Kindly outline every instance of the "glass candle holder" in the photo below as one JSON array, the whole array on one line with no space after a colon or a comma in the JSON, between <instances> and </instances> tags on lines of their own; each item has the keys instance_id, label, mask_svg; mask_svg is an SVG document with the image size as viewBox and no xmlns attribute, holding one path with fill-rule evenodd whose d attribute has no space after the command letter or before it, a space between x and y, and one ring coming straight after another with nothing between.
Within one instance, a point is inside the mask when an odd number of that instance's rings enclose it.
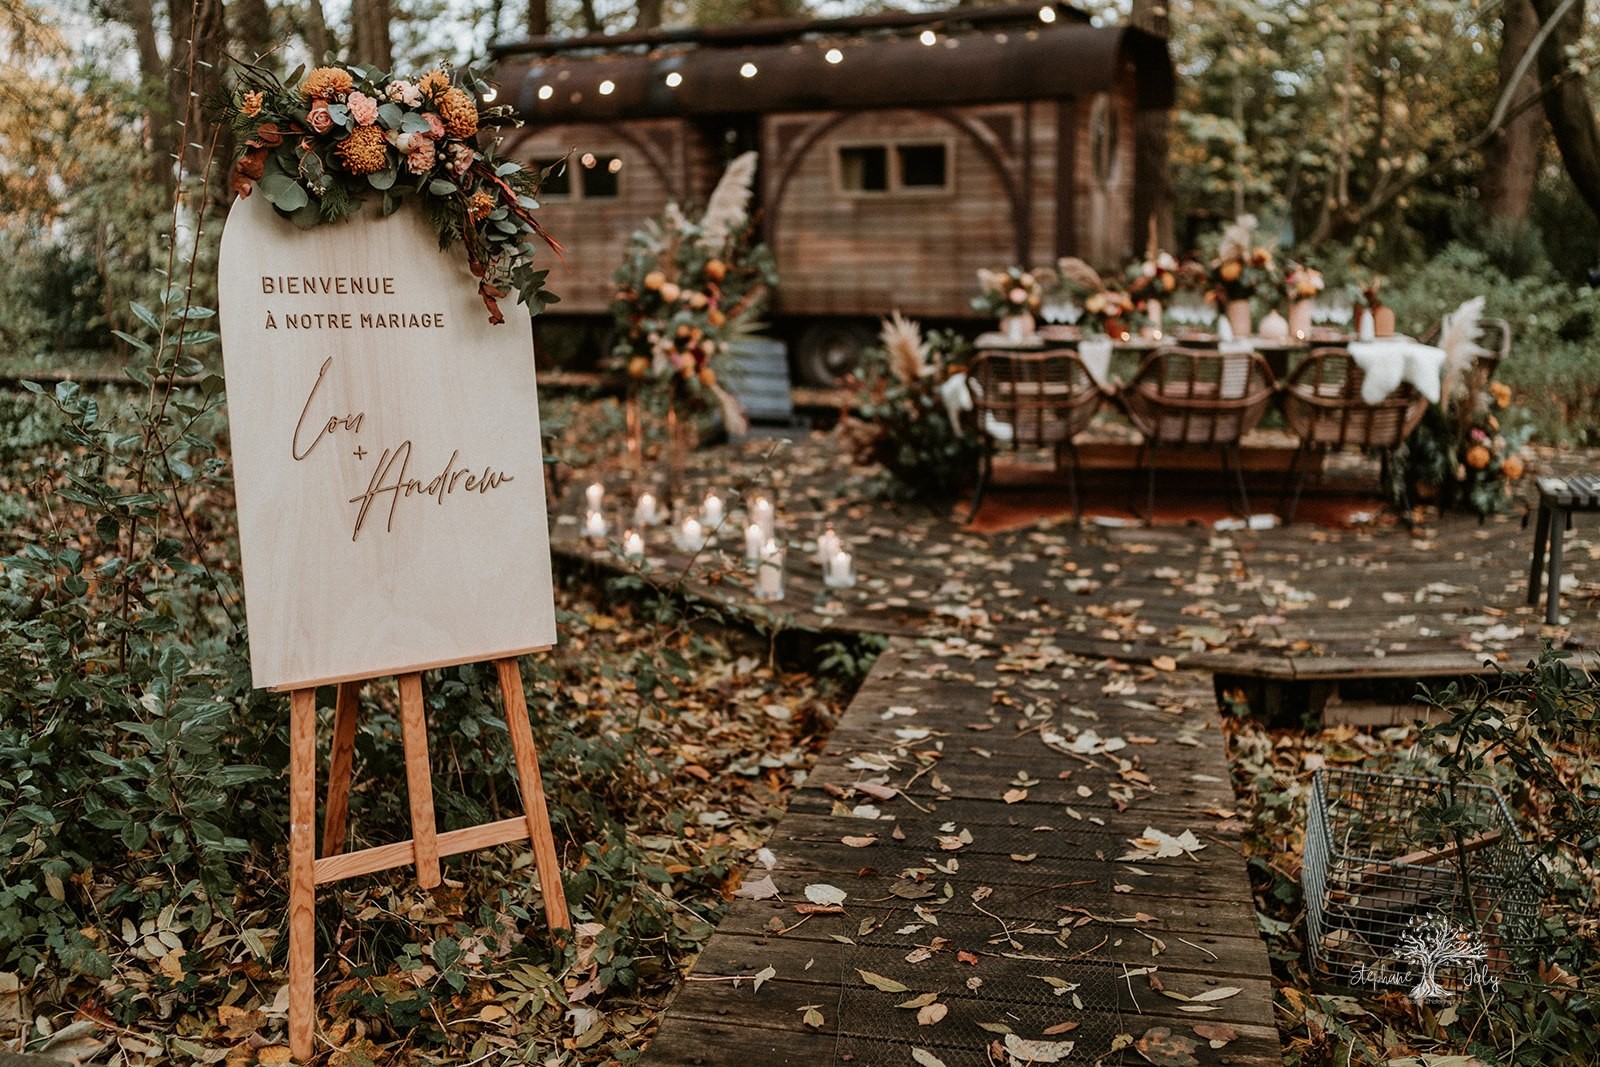
<instances>
[{"instance_id":1,"label":"glass candle holder","mask_svg":"<svg viewBox=\"0 0 1600 1067\"><path fill-rule=\"evenodd\" d=\"M589 512L598 512L602 510L605 492L603 485L599 481L589 485L586 489L586 505Z\"/></svg>"},{"instance_id":2,"label":"glass candle holder","mask_svg":"<svg viewBox=\"0 0 1600 1067\"><path fill-rule=\"evenodd\" d=\"M818 538L817 543L818 547L817 556L818 561L825 569L830 562L833 556L841 550L841 540L830 526Z\"/></svg>"},{"instance_id":3,"label":"glass candle holder","mask_svg":"<svg viewBox=\"0 0 1600 1067\"><path fill-rule=\"evenodd\" d=\"M754 589L755 598L760 601L769 602L782 601L785 595L784 556L784 547L774 541L769 541L763 546L756 570Z\"/></svg>"},{"instance_id":4,"label":"glass candle holder","mask_svg":"<svg viewBox=\"0 0 1600 1067\"><path fill-rule=\"evenodd\" d=\"M757 495L752 498L748 507L749 523L760 527L766 540L775 540L775 506L771 499L764 495Z\"/></svg>"},{"instance_id":5,"label":"glass candle holder","mask_svg":"<svg viewBox=\"0 0 1600 1067\"><path fill-rule=\"evenodd\" d=\"M634 509L634 525L641 529L656 525L662 520L657 500L654 494L649 492L644 492L639 496Z\"/></svg>"},{"instance_id":6,"label":"glass candle holder","mask_svg":"<svg viewBox=\"0 0 1600 1067\"><path fill-rule=\"evenodd\" d=\"M695 553L704 549L707 543L707 537L705 528L699 520L693 516L686 516L674 531L674 540L679 549L686 552Z\"/></svg>"},{"instance_id":7,"label":"glass candle holder","mask_svg":"<svg viewBox=\"0 0 1600 1067\"><path fill-rule=\"evenodd\" d=\"M766 545L771 539L759 524L753 521L745 527L745 550L747 566L752 572L756 570L760 562Z\"/></svg>"},{"instance_id":8,"label":"glass candle holder","mask_svg":"<svg viewBox=\"0 0 1600 1067\"><path fill-rule=\"evenodd\" d=\"M603 514L598 510L592 509L587 512L582 529L585 537L594 540L604 540L609 530L609 526Z\"/></svg>"},{"instance_id":9,"label":"glass candle holder","mask_svg":"<svg viewBox=\"0 0 1600 1067\"><path fill-rule=\"evenodd\" d=\"M629 529L623 537L623 552L624 558L633 563L640 564L645 561L645 547L643 537L638 531Z\"/></svg>"},{"instance_id":10,"label":"glass candle holder","mask_svg":"<svg viewBox=\"0 0 1600 1067\"><path fill-rule=\"evenodd\" d=\"M853 588L856 583L856 578L853 557L849 552L840 550L834 553L824 566L824 584L831 588Z\"/></svg>"},{"instance_id":11,"label":"glass candle holder","mask_svg":"<svg viewBox=\"0 0 1600 1067\"><path fill-rule=\"evenodd\" d=\"M707 530L714 530L723 522L725 515L724 503L721 497L712 490L705 495L701 509L701 521Z\"/></svg>"}]
</instances>

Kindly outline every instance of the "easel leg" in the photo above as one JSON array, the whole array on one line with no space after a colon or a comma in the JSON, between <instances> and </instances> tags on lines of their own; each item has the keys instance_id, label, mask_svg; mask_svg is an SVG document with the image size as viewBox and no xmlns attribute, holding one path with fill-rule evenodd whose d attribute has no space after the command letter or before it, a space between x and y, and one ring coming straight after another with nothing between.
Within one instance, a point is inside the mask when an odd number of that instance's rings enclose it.
<instances>
[{"instance_id":1,"label":"easel leg","mask_svg":"<svg viewBox=\"0 0 1600 1067\"><path fill-rule=\"evenodd\" d=\"M524 691L518 660L511 658L496 661L497 668L535 862L541 885L547 922L552 931L571 929L571 924L539 769L536 751L527 715Z\"/></svg>"},{"instance_id":2,"label":"easel leg","mask_svg":"<svg viewBox=\"0 0 1600 1067\"><path fill-rule=\"evenodd\" d=\"M346 681L338 686L323 833L322 856L332 856L342 853L347 828L348 810L358 709L359 683Z\"/></svg>"},{"instance_id":3,"label":"easel leg","mask_svg":"<svg viewBox=\"0 0 1600 1067\"><path fill-rule=\"evenodd\" d=\"M295 1059L304 1062L313 1056L315 1015L313 981L315 966L314 894L315 890L315 828L316 690L308 688L291 692L290 791L289 1027L290 1049Z\"/></svg>"},{"instance_id":4,"label":"easel leg","mask_svg":"<svg viewBox=\"0 0 1600 1067\"><path fill-rule=\"evenodd\" d=\"M399 679L402 729L406 764L408 794L417 880L422 889L433 889L441 883L441 877L437 845L426 730L420 672L402 674Z\"/></svg>"}]
</instances>

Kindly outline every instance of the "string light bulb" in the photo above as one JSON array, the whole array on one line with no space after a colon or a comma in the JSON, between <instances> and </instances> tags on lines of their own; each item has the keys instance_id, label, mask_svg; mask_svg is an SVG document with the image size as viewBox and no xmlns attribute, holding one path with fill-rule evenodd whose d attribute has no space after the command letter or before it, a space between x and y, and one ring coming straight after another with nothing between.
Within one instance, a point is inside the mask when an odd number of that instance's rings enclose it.
<instances>
[{"instance_id":1,"label":"string light bulb","mask_svg":"<svg viewBox=\"0 0 1600 1067\"><path fill-rule=\"evenodd\" d=\"M756 76L758 72L757 66L752 62L745 62L741 67L739 72L743 78L752 78Z\"/></svg>"},{"instance_id":2,"label":"string light bulb","mask_svg":"<svg viewBox=\"0 0 1600 1067\"><path fill-rule=\"evenodd\" d=\"M920 34L919 39L924 46L931 46L937 43L937 35L932 29L926 29Z\"/></svg>"},{"instance_id":3,"label":"string light bulb","mask_svg":"<svg viewBox=\"0 0 1600 1067\"><path fill-rule=\"evenodd\" d=\"M547 84L541 86L538 91L538 99L543 100L548 100L552 98L554 94L553 86Z\"/></svg>"},{"instance_id":4,"label":"string light bulb","mask_svg":"<svg viewBox=\"0 0 1600 1067\"><path fill-rule=\"evenodd\" d=\"M681 85L683 81L683 75L677 71L667 73L664 79L665 84L670 88L675 88Z\"/></svg>"},{"instance_id":5,"label":"string light bulb","mask_svg":"<svg viewBox=\"0 0 1600 1067\"><path fill-rule=\"evenodd\" d=\"M1057 18L1057 14L1053 4L1046 4L1039 9L1038 16L1041 22L1047 24L1054 23Z\"/></svg>"},{"instance_id":6,"label":"string light bulb","mask_svg":"<svg viewBox=\"0 0 1600 1067\"><path fill-rule=\"evenodd\" d=\"M611 95L616 88L615 83L611 80L607 79L602 81L597 88L600 95L605 96Z\"/></svg>"},{"instance_id":7,"label":"string light bulb","mask_svg":"<svg viewBox=\"0 0 1600 1067\"><path fill-rule=\"evenodd\" d=\"M837 64L841 62L844 57L840 49L835 47L828 50L825 54L825 60L831 64Z\"/></svg>"}]
</instances>

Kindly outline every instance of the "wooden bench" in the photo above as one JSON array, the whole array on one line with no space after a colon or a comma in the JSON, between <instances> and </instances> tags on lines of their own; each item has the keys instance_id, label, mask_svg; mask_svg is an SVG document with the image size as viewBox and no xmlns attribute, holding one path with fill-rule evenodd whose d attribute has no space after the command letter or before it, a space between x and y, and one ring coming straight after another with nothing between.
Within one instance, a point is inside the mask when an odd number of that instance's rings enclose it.
<instances>
[{"instance_id":1,"label":"wooden bench","mask_svg":"<svg viewBox=\"0 0 1600 1067\"><path fill-rule=\"evenodd\" d=\"M1559 620L1560 582L1564 533L1574 512L1600 512L1600 476L1574 476L1566 478L1538 478L1537 483L1540 495L1527 597L1527 604L1538 605L1542 578L1548 566L1545 623L1555 625Z\"/></svg>"}]
</instances>

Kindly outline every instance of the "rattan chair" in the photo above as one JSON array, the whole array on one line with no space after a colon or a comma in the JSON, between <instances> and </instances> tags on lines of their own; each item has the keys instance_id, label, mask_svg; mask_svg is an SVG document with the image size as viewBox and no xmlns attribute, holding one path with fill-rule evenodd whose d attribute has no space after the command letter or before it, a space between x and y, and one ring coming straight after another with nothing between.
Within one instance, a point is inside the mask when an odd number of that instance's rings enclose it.
<instances>
[{"instance_id":1,"label":"rattan chair","mask_svg":"<svg viewBox=\"0 0 1600 1067\"><path fill-rule=\"evenodd\" d=\"M1346 350L1338 348L1318 348L1310 352L1299 364L1284 387L1283 408L1288 427L1301 439L1283 489L1290 502L1282 514L1286 523L1292 522L1305 479L1305 458L1310 454L1348 448L1379 452L1381 462L1381 484L1387 487L1392 454L1418 426L1427 408L1427 401L1411 384L1404 384L1376 405L1362 400L1363 372Z\"/></svg>"},{"instance_id":2,"label":"rattan chair","mask_svg":"<svg viewBox=\"0 0 1600 1067\"><path fill-rule=\"evenodd\" d=\"M1148 524L1153 515L1155 494L1154 448L1215 448L1221 453L1225 471L1232 462L1243 515L1251 515L1239 453L1240 439L1258 424L1272 403L1277 386L1267 362L1256 352L1236 353L1173 347L1158 350L1147 357L1130 383L1118 394L1130 419L1143 437L1137 465L1149 468L1145 519Z\"/></svg>"},{"instance_id":3,"label":"rattan chair","mask_svg":"<svg viewBox=\"0 0 1600 1067\"><path fill-rule=\"evenodd\" d=\"M967 384L982 448L978 481L968 520L976 516L993 475L995 452L1051 449L1058 472L1068 460L1069 482L1075 522L1081 520L1081 503L1078 491L1079 462L1074 440L1090 423L1106 396L1073 350L1056 350L1039 353L980 352L968 370Z\"/></svg>"},{"instance_id":4,"label":"rattan chair","mask_svg":"<svg viewBox=\"0 0 1600 1067\"><path fill-rule=\"evenodd\" d=\"M1510 325L1506 320L1495 318L1479 318L1475 342L1483 351L1475 361L1472 380L1467 384L1474 392L1485 388L1496 372L1500 363L1511 353L1512 333ZM1436 323L1419 339L1426 344L1436 344L1441 333L1442 323Z\"/></svg>"}]
</instances>

